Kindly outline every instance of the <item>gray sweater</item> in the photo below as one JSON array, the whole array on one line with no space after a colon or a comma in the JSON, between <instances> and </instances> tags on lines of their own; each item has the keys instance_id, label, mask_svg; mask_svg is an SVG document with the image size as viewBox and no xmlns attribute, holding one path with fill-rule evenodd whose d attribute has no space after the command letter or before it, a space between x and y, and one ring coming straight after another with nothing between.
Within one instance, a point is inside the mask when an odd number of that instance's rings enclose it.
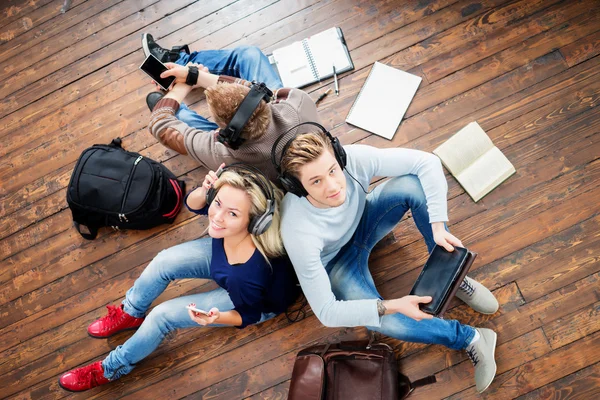
<instances>
[{"instance_id":1,"label":"gray sweater","mask_svg":"<svg viewBox=\"0 0 600 400\"><path fill-rule=\"evenodd\" d=\"M301 122L318 121L316 105L307 93L298 89L284 89L276 90L273 100L269 105L272 113L272 119L265 133L259 140L250 142L246 141L236 151L217 141L218 130L209 132L196 129L177 119L175 115L179 107L179 103L172 99L161 99L154 108L148 128L154 137L158 139L161 144L182 154L190 156L210 170L215 170L223 163L243 162L255 166L265 173L269 179L275 181L277 176L275 169L270 160L271 149L277 137ZM244 80L225 76L220 76L218 81L242 84L248 86L249 82ZM301 126L301 132L305 132L306 128Z\"/></svg>"},{"instance_id":2,"label":"gray sweater","mask_svg":"<svg viewBox=\"0 0 600 400\"><path fill-rule=\"evenodd\" d=\"M363 214L366 200L366 195L356 182L347 175L349 171L366 189L374 176L400 176L408 174L416 175L420 181L426 197L430 222L447 221L447 183L439 159L432 154L416 150L398 148L382 149L361 145L345 146L348 157L346 169L347 195L344 204L334 208L316 208L304 197L300 198L290 193L286 194L282 203L282 236L286 250L291 260L305 295L315 314L324 325L331 327L348 326L380 326L381 322L377 312L376 299L344 301L336 300L325 267L352 237Z\"/></svg>"}]
</instances>

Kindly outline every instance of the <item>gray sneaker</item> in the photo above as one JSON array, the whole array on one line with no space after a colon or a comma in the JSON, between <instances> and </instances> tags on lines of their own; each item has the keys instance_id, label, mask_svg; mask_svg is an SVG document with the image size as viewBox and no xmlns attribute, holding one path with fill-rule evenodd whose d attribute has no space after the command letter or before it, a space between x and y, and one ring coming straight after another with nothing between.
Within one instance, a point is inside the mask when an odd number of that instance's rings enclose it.
<instances>
[{"instance_id":1,"label":"gray sneaker","mask_svg":"<svg viewBox=\"0 0 600 400\"><path fill-rule=\"evenodd\" d=\"M492 382L495 376L497 368L495 360L495 351L497 338L497 334L492 329L476 328L480 335L480 339L473 344L468 346L465 351L466 351L474 366L475 370L475 377L476 387L479 393L481 393L487 389Z\"/></svg>"},{"instance_id":2,"label":"gray sneaker","mask_svg":"<svg viewBox=\"0 0 600 400\"><path fill-rule=\"evenodd\" d=\"M494 314L499 308L499 303L492 293L484 286L480 283L466 276L456 294L457 297L468 305L474 310L480 313L487 314Z\"/></svg>"}]
</instances>

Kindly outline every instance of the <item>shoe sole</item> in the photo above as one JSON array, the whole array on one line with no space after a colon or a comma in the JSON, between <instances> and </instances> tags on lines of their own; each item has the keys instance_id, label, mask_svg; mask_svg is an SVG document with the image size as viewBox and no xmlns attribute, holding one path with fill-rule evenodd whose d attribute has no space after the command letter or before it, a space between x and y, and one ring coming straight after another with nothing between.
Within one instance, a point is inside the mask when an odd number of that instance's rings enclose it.
<instances>
[{"instance_id":1,"label":"shoe sole","mask_svg":"<svg viewBox=\"0 0 600 400\"><path fill-rule=\"evenodd\" d=\"M132 328L128 328L122 329L110 335L106 336L96 336L92 334L88 331L88 336L89 336L95 339L104 339L109 338L116 335L121 332L131 330L136 330L140 328L138 327L134 327Z\"/></svg>"},{"instance_id":2,"label":"shoe sole","mask_svg":"<svg viewBox=\"0 0 600 400\"><path fill-rule=\"evenodd\" d=\"M63 390L68 391L74 393L78 393L86 391L92 389L78 390L80 391L70 389L63 386L60 381L60 377L58 380L59 387L60 386Z\"/></svg>"},{"instance_id":3,"label":"shoe sole","mask_svg":"<svg viewBox=\"0 0 600 400\"><path fill-rule=\"evenodd\" d=\"M147 33L143 33L142 36L142 45L145 56L146 57L151 54L148 46L147 43L146 36L147 38Z\"/></svg>"},{"instance_id":4,"label":"shoe sole","mask_svg":"<svg viewBox=\"0 0 600 400\"><path fill-rule=\"evenodd\" d=\"M495 361L495 352L497 341L497 335L496 333L492 331L493 335L494 333L493 340L493 350L492 355L494 362L494 373L493 377L487 385L480 391L477 392L482 393L490 386L494 379L497 371L497 365Z\"/></svg>"}]
</instances>

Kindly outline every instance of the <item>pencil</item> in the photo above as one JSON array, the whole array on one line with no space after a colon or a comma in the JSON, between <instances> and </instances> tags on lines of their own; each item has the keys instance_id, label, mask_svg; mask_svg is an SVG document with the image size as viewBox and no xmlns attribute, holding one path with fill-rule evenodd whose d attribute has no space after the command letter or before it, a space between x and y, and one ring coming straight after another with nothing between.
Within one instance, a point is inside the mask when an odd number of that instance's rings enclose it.
<instances>
[{"instance_id":1,"label":"pencil","mask_svg":"<svg viewBox=\"0 0 600 400\"><path fill-rule=\"evenodd\" d=\"M321 101L329 94L333 91L332 90L330 87L329 89L320 95L315 102L315 104L317 104Z\"/></svg>"}]
</instances>

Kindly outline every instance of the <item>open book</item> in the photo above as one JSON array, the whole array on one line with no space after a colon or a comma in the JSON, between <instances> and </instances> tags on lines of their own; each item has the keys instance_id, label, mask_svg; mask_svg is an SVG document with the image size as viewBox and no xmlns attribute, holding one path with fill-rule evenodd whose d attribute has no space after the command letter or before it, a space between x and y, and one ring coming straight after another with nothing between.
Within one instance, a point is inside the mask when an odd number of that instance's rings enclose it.
<instances>
[{"instance_id":1,"label":"open book","mask_svg":"<svg viewBox=\"0 0 600 400\"><path fill-rule=\"evenodd\" d=\"M433 151L471 197L476 202L487 194L510 176L515 173L515 168L506 157L494 144L477 122L471 122L448 140Z\"/></svg>"},{"instance_id":2,"label":"open book","mask_svg":"<svg viewBox=\"0 0 600 400\"><path fill-rule=\"evenodd\" d=\"M341 29L334 27L310 37L278 49L268 56L270 62L279 75L285 87L302 87L333 76L333 66L335 65L336 73L339 74L354 69Z\"/></svg>"}]
</instances>

